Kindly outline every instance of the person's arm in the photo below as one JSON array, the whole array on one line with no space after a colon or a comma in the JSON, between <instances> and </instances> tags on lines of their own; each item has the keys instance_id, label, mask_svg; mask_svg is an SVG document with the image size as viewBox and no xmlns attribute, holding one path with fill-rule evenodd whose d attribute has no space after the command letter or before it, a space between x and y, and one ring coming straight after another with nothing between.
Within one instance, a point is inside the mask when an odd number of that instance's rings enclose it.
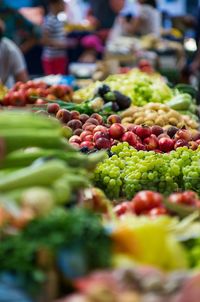
<instances>
[{"instance_id":1,"label":"person's arm","mask_svg":"<svg viewBox=\"0 0 200 302\"><path fill-rule=\"evenodd\" d=\"M40 42L41 36L41 31L39 27L31 22L27 19L21 14L19 12L15 12L16 16L16 26L23 29L26 35L25 42L24 40L20 46L21 51L24 53L28 52L29 50L39 42Z\"/></svg>"},{"instance_id":2,"label":"person's arm","mask_svg":"<svg viewBox=\"0 0 200 302\"><path fill-rule=\"evenodd\" d=\"M16 77L14 77L16 82L20 81L23 82L27 82L29 78L28 75L27 71L25 70L21 70L23 71L19 71L15 76Z\"/></svg>"},{"instance_id":3,"label":"person's arm","mask_svg":"<svg viewBox=\"0 0 200 302\"><path fill-rule=\"evenodd\" d=\"M12 68L13 78L14 76L15 81L19 81L26 82L28 79L28 73L26 68L26 64L22 53L20 49L13 43L12 46L10 59L10 63Z\"/></svg>"},{"instance_id":4,"label":"person's arm","mask_svg":"<svg viewBox=\"0 0 200 302\"><path fill-rule=\"evenodd\" d=\"M138 16L136 17L135 17L129 22L127 22L123 17L122 26L123 30L125 33L133 35L137 33L138 32L142 25L143 21L142 17Z\"/></svg>"}]
</instances>

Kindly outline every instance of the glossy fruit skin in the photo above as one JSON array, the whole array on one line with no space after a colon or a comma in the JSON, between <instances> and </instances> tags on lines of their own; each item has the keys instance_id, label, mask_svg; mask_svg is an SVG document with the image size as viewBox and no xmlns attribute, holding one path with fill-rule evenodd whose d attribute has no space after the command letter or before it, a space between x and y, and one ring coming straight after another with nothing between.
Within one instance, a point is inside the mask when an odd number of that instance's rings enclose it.
<instances>
[{"instance_id":1,"label":"glossy fruit skin","mask_svg":"<svg viewBox=\"0 0 200 302\"><path fill-rule=\"evenodd\" d=\"M102 138L97 139L95 143L96 147L99 149L110 149L111 145L111 144L110 140L109 140L105 138L101 137Z\"/></svg>"},{"instance_id":2,"label":"glossy fruit skin","mask_svg":"<svg viewBox=\"0 0 200 302\"><path fill-rule=\"evenodd\" d=\"M91 118L96 119L97 120L99 124L103 124L103 117L97 113L93 113L91 116Z\"/></svg>"},{"instance_id":3,"label":"glossy fruit skin","mask_svg":"<svg viewBox=\"0 0 200 302\"><path fill-rule=\"evenodd\" d=\"M81 114L79 117L80 121L84 124L89 118L90 117L86 114Z\"/></svg>"},{"instance_id":4,"label":"glossy fruit skin","mask_svg":"<svg viewBox=\"0 0 200 302\"><path fill-rule=\"evenodd\" d=\"M175 141L169 138L169 139L165 137L164 137L160 139L159 140L159 147L161 151L165 152L169 152L173 150L174 148Z\"/></svg>"},{"instance_id":5,"label":"glossy fruit skin","mask_svg":"<svg viewBox=\"0 0 200 302\"><path fill-rule=\"evenodd\" d=\"M172 126L167 130L167 134L168 134L170 138L174 138L175 134L180 130L176 127Z\"/></svg>"},{"instance_id":6,"label":"glossy fruit skin","mask_svg":"<svg viewBox=\"0 0 200 302\"><path fill-rule=\"evenodd\" d=\"M90 150L92 150L95 146L93 142L87 141L85 141L80 144L80 148L82 148L86 147Z\"/></svg>"},{"instance_id":7,"label":"glossy fruit skin","mask_svg":"<svg viewBox=\"0 0 200 302\"><path fill-rule=\"evenodd\" d=\"M47 109L48 113L53 114L58 114L56 113L60 110L60 106L56 103L49 103L47 107Z\"/></svg>"},{"instance_id":8,"label":"glossy fruit skin","mask_svg":"<svg viewBox=\"0 0 200 302\"><path fill-rule=\"evenodd\" d=\"M146 126L141 126L139 124L135 131L136 134L142 139L144 139L148 137L152 134L151 130L152 129Z\"/></svg>"},{"instance_id":9,"label":"glossy fruit skin","mask_svg":"<svg viewBox=\"0 0 200 302\"><path fill-rule=\"evenodd\" d=\"M65 109L61 109L57 112L56 117L56 118L60 120L60 121L64 123L68 123L71 119L71 115L70 111L69 111Z\"/></svg>"},{"instance_id":10,"label":"glossy fruit skin","mask_svg":"<svg viewBox=\"0 0 200 302\"><path fill-rule=\"evenodd\" d=\"M148 151L157 149L159 144L158 141L157 137L153 134L151 134L151 135L143 140L144 145L145 143L146 148Z\"/></svg>"},{"instance_id":11,"label":"glossy fruit skin","mask_svg":"<svg viewBox=\"0 0 200 302\"><path fill-rule=\"evenodd\" d=\"M179 139L175 142L174 149L180 148L178 147L189 146L188 142L182 139Z\"/></svg>"},{"instance_id":12,"label":"glossy fruit skin","mask_svg":"<svg viewBox=\"0 0 200 302\"><path fill-rule=\"evenodd\" d=\"M176 132L175 137L175 139L182 139L188 142L192 139L192 136L189 130L185 129L180 129L180 130Z\"/></svg>"},{"instance_id":13,"label":"glossy fruit skin","mask_svg":"<svg viewBox=\"0 0 200 302\"><path fill-rule=\"evenodd\" d=\"M150 217L155 217L163 215L167 215L168 213L167 209L165 207L159 206L161 207L154 208L147 213L147 215L152 216Z\"/></svg>"},{"instance_id":14,"label":"glossy fruit skin","mask_svg":"<svg viewBox=\"0 0 200 302\"><path fill-rule=\"evenodd\" d=\"M82 127L82 124L80 120L74 119L70 121L67 123L67 126L74 130L79 129L83 128Z\"/></svg>"},{"instance_id":15,"label":"glossy fruit skin","mask_svg":"<svg viewBox=\"0 0 200 302\"><path fill-rule=\"evenodd\" d=\"M119 217L130 212L130 213L133 212L132 209L132 203L130 202L124 202L114 207L114 213Z\"/></svg>"},{"instance_id":16,"label":"glossy fruit skin","mask_svg":"<svg viewBox=\"0 0 200 302\"><path fill-rule=\"evenodd\" d=\"M98 139L103 137L109 139L109 134L107 133L103 133L99 131L98 131L94 133L93 137L94 141L97 141Z\"/></svg>"},{"instance_id":17,"label":"glossy fruit skin","mask_svg":"<svg viewBox=\"0 0 200 302\"><path fill-rule=\"evenodd\" d=\"M136 134L132 133L134 132L129 131L127 133L126 131L122 137L122 141L124 142L128 142L129 144L130 145L134 147L138 144L140 143L138 142Z\"/></svg>"},{"instance_id":18,"label":"glossy fruit skin","mask_svg":"<svg viewBox=\"0 0 200 302\"><path fill-rule=\"evenodd\" d=\"M99 125L94 128L93 133L98 132L100 132L108 134L109 133L107 128L105 126Z\"/></svg>"},{"instance_id":19,"label":"glossy fruit skin","mask_svg":"<svg viewBox=\"0 0 200 302\"><path fill-rule=\"evenodd\" d=\"M156 126L152 126L151 129L152 134L153 134L158 137L158 136L164 132L163 128L159 126L155 125Z\"/></svg>"},{"instance_id":20,"label":"glossy fruit skin","mask_svg":"<svg viewBox=\"0 0 200 302\"><path fill-rule=\"evenodd\" d=\"M107 122L108 124L121 123L121 117L117 115L113 114L114 115L111 115L107 118Z\"/></svg>"},{"instance_id":21,"label":"glossy fruit skin","mask_svg":"<svg viewBox=\"0 0 200 302\"><path fill-rule=\"evenodd\" d=\"M186 191L182 193L174 193L169 196L168 201L172 203L178 204L182 204L190 206L195 206L198 201L199 203L199 201L198 197L196 193L192 191Z\"/></svg>"},{"instance_id":22,"label":"glossy fruit skin","mask_svg":"<svg viewBox=\"0 0 200 302\"><path fill-rule=\"evenodd\" d=\"M133 199L132 200L132 201L134 205L134 210L137 215L140 215L145 212L161 206L163 201L163 196L160 194L156 192L148 191L142 191L138 193L137 193Z\"/></svg>"},{"instance_id":23,"label":"glossy fruit skin","mask_svg":"<svg viewBox=\"0 0 200 302\"><path fill-rule=\"evenodd\" d=\"M124 127L120 124L119 123L115 123L111 125L109 129L109 134L111 138L116 139L120 139L124 133L125 131Z\"/></svg>"}]
</instances>

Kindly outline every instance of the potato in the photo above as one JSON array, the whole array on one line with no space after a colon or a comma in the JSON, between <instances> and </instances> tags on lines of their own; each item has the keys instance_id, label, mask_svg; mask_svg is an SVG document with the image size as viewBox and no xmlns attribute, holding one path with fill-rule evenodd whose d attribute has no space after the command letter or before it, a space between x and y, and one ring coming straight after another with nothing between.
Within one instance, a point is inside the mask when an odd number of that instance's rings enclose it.
<instances>
[{"instance_id":1,"label":"potato","mask_svg":"<svg viewBox=\"0 0 200 302\"><path fill-rule=\"evenodd\" d=\"M168 119L170 120L168 120L171 125L176 126L177 126L178 122L178 120L176 118L172 117L170 118Z\"/></svg>"},{"instance_id":2,"label":"potato","mask_svg":"<svg viewBox=\"0 0 200 302\"><path fill-rule=\"evenodd\" d=\"M145 119L142 117L140 117L134 120L135 125L136 124L139 125L145 123Z\"/></svg>"}]
</instances>

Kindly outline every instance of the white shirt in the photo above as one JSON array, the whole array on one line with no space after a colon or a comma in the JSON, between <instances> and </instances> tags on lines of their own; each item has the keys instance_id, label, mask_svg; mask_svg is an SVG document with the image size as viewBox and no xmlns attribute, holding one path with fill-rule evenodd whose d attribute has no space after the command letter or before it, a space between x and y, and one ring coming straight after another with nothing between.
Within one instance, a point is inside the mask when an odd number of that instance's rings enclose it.
<instances>
[{"instance_id":1,"label":"white shirt","mask_svg":"<svg viewBox=\"0 0 200 302\"><path fill-rule=\"evenodd\" d=\"M0 41L0 81L5 84L6 84L9 78L11 77L15 77L16 75L22 71L26 70L26 66L24 58L22 53L15 43L13 43L10 39L4 38Z\"/></svg>"},{"instance_id":2,"label":"white shirt","mask_svg":"<svg viewBox=\"0 0 200 302\"><path fill-rule=\"evenodd\" d=\"M138 16L143 19L141 20L143 21L142 23L143 25L139 31L139 34L143 35L154 34L158 36L160 36L161 24L161 15L159 11L153 7L149 5L145 4L141 5L139 5L138 10Z\"/></svg>"}]
</instances>

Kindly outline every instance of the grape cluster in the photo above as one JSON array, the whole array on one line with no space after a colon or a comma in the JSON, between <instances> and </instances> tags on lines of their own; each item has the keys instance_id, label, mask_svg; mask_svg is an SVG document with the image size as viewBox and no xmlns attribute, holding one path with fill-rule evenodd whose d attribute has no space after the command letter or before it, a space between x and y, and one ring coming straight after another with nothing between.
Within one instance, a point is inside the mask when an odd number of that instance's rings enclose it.
<instances>
[{"instance_id":1,"label":"grape cluster","mask_svg":"<svg viewBox=\"0 0 200 302\"><path fill-rule=\"evenodd\" d=\"M157 153L153 151L148 152L142 151L138 151L131 147L125 142L112 147L111 151L114 155L103 162L99 164L95 172L95 179L96 185L102 188L110 198L115 199L115 198L124 197L131 199L139 190L153 190L167 195L179 189L191 189L200 192L200 185L197 180L200 179L200 167L198 167L197 162L200 158L197 151L190 150L186 147L179 148L175 151L164 154Z\"/></svg>"}]
</instances>

